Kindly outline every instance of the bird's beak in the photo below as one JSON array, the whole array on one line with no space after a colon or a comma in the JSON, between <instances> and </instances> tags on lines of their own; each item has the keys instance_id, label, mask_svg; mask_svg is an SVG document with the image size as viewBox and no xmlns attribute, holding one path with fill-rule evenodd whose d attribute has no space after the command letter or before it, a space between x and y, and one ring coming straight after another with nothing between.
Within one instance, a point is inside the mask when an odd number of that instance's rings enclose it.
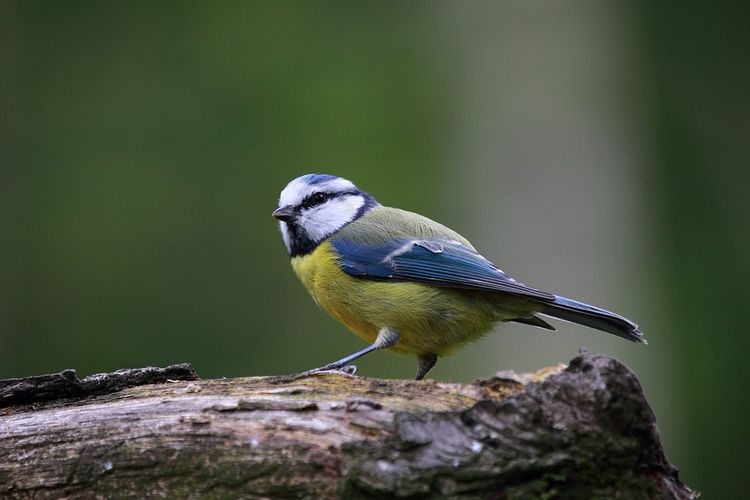
<instances>
[{"instance_id":1,"label":"bird's beak","mask_svg":"<svg viewBox=\"0 0 750 500\"><path fill-rule=\"evenodd\" d=\"M272 214L273 217L281 221L288 222L294 219L296 214L293 206L287 205L288 206L281 207L275 210Z\"/></svg>"}]
</instances>

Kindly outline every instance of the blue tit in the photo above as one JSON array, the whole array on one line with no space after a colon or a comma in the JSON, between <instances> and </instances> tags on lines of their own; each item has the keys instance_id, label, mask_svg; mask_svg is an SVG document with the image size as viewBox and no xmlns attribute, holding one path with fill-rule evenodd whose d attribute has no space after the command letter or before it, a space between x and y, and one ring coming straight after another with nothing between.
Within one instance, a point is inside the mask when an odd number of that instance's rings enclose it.
<instances>
[{"instance_id":1,"label":"blue tit","mask_svg":"<svg viewBox=\"0 0 750 500\"><path fill-rule=\"evenodd\" d=\"M647 343L636 323L603 309L526 286L510 277L479 253L466 238L445 226L418 214L381 205L369 194L360 190L349 180L330 175L308 174L292 180L281 192L278 209L271 214L278 220L284 243L290 255L292 268L318 305L368 343L368 347L342 359L308 372L344 369L357 358L379 349L415 354L418 359L417 380L422 379L436 363L439 356L444 356L488 333L496 322L518 322L550 330L556 329L539 316L548 316L594 328L636 342Z\"/></svg>"}]
</instances>

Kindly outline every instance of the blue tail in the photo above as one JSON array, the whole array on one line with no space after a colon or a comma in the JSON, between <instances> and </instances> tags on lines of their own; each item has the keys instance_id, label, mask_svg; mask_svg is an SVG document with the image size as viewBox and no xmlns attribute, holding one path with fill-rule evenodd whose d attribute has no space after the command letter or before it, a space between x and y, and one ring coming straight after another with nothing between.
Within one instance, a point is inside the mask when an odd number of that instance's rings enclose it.
<instances>
[{"instance_id":1,"label":"blue tail","mask_svg":"<svg viewBox=\"0 0 750 500\"><path fill-rule=\"evenodd\" d=\"M623 317L608 311L583 303L558 296L551 302L538 301L543 307L540 313L556 318L579 324L613 334L632 341L646 344L647 342L635 323Z\"/></svg>"}]
</instances>

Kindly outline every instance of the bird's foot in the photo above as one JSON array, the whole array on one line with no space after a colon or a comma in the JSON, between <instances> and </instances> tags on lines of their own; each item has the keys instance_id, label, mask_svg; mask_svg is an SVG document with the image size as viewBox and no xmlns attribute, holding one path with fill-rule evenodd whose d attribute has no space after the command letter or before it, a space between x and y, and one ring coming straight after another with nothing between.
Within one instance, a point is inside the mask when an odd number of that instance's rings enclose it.
<instances>
[{"instance_id":1,"label":"bird's foot","mask_svg":"<svg viewBox=\"0 0 750 500\"><path fill-rule=\"evenodd\" d=\"M288 375L288 381L294 381L314 374L327 372L348 374L349 375L354 375L357 370L357 366L352 364L338 365L332 363L321 367L308 370L296 374Z\"/></svg>"},{"instance_id":2,"label":"bird's foot","mask_svg":"<svg viewBox=\"0 0 750 500\"><path fill-rule=\"evenodd\" d=\"M316 368L302 372L298 375L305 376L317 373L328 372L340 372L351 375L355 374L357 370L357 366L349 364L343 365L334 364L330 364L322 367Z\"/></svg>"}]
</instances>

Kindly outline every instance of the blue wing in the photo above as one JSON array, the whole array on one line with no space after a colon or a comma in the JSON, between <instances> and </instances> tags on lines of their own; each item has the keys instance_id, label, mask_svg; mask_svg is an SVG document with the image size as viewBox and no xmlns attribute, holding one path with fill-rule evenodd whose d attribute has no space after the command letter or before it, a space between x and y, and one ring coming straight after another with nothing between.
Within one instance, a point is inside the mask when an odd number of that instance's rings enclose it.
<instances>
[{"instance_id":1,"label":"blue wing","mask_svg":"<svg viewBox=\"0 0 750 500\"><path fill-rule=\"evenodd\" d=\"M330 241L340 257L340 264L344 272L351 276L386 281L409 281L445 287L503 292L549 301L556 299L554 295L531 288L515 281L489 261L472 249L456 241L437 239L400 239L384 244L372 245L335 237Z\"/></svg>"}]
</instances>

